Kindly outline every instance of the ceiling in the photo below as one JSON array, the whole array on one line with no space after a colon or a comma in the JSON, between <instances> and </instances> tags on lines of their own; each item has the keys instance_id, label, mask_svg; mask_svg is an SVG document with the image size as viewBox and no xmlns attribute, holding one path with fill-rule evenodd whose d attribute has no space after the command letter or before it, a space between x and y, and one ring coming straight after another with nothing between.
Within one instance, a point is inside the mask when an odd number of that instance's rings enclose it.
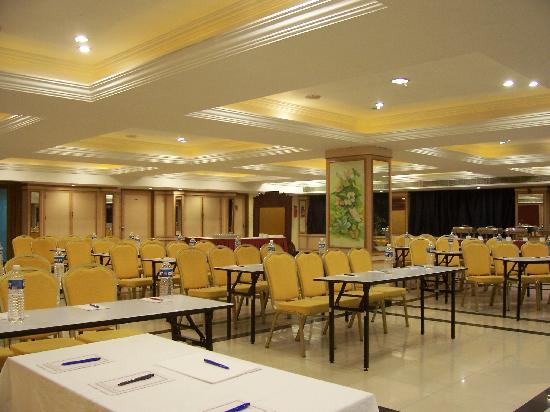
<instances>
[{"instance_id":1,"label":"ceiling","mask_svg":"<svg viewBox=\"0 0 550 412\"><path fill-rule=\"evenodd\" d=\"M393 150L392 176L394 190L549 184L550 180L550 65L548 42L550 35L550 4L543 0L526 0L520 3L505 0L417 1L380 0L314 0L305 2L266 0L191 1L177 0L95 2L93 8L85 1L27 0L0 4L0 179L32 182L243 191L279 190L298 193L324 190L325 150L363 145L381 146ZM73 39L76 34L87 34L92 51L81 55ZM391 80L400 75L410 80L407 86L392 85ZM501 84L510 78L516 83L508 89ZM384 102L383 110L373 109L376 102ZM538 87L528 86L535 79Z\"/></svg>"}]
</instances>

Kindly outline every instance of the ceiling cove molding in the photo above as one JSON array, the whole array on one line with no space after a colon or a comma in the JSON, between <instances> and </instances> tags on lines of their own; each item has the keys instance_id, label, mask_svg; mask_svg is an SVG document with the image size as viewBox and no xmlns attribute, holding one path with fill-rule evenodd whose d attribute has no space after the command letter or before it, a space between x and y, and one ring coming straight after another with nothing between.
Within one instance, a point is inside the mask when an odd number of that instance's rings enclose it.
<instances>
[{"instance_id":1,"label":"ceiling cove molding","mask_svg":"<svg viewBox=\"0 0 550 412\"><path fill-rule=\"evenodd\" d=\"M77 168L55 167L43 165L14 164L10 163L0 163L0 170L13 171L20 171L25 172L29 171L34 172L60 173L69 174L76 174L97 175L112 176L154 170L158 168L154 167L148 167L126 166L110 169L81 168Z\"/></svg>"},{"instance_id":2,"label":"ceiling cove molding","mask_svg":"<svg viewBox=\"0 0 550 412\"><path fill-rule=\"evenodd\" d=\"M0 123L0 135L7 134L16 130L24 127L29 126L42 120L38 117L18 115L13 115L8 118Z\"/></svg>"},{"instance_id":3,"label":"ceiling cove molding","mask_svg":"<svg viewBox=\"0 0 550 412\"><path fill-rule=\"evenodd\" d=\"M257 164L255 165L248 165L233 167L236 169L248 170L259 171L265 171L278 173L285 174L304 175L325 176L325 170L313 168L292 167L263 164Z\"/></svg>"},{"instance_id":4,"label":"ceiling cove molding","mask_svg":"<svg viewBox=\"0 0 550 412\"><path fill-rule=\"evenodd\" d=\"M159 163L170 164L189 165L193 164L198 165L203 164L223 162L252 158L272 156L294 153L298 153L307 151L306 149L288 146L278 145L270 147L252 150L248 150L217 154L213 154L190 157L186 157L170 155L153 155L122 152L105 152L97 150L77 147L61 146L39 150L37 153L50 155L75 157L83 159L87 158L104 159L113 159L137 162Z\"/></svg>"},{"instance_id":5,"label":"ceiling cove molding","mask_svg":"<svg viewBox=\"0 0 550 412\"><path fill-rule=\"evenodd\" d=\"M132 69L106 77L89 85L66 81L48 79L40 77L20 75L0 71L0 88L10 90L85 101L96 101L209 63L242 53L318 29L382 10L386 8L384 4L376 0L310 0L263 18L227 33L174 52Z\"/></svg>"},{"instance_id":6,"label":"ceiling cove molding","mask_svg":"<svg viewBox=\"0 0 550 412\"><path fill-rule=\"evenodd\" d=\"M506 156L498 158L487 158L480 156L475 156L463 154L464 153L433 147L427 147L425 148L420 148L407 150L409 152L438 158L456 160L469 163L486 166L494 166L537 163L546 162L550 161L550 154L534 154L522 155Z\"/></svg>"},{"instance_id":7,"label":"ceiling cove molding","mask_svg":"<svg viewBox=\"0 0 550 412\"><path fill-rule=\"evenodd\" d=\"M186 116L190 117L254 127L312 136L333 140L355 143L366 143L368 136L343 130L282 119L274 118L222 107L215 108L191 113Z\"/></svg>"}]
</instances>

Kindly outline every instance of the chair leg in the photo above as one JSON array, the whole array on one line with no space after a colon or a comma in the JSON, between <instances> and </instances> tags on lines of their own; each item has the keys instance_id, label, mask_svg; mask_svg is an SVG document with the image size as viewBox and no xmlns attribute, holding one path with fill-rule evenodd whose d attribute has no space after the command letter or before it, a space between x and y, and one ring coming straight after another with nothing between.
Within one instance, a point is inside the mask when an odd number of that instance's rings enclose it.
<instances>
[{"instance_id":1,"label":"chair leg","mask_svg":"<svg viewBox=\"0 0 550 412\"><path fill-rule=\"evenodd\" d=\"M326 334L328 330L329 325L329 321L330 320L326 319L323 327L322 334L325 335L326 335Z\"/></svg>"},{"instance_id":2,"label":"chair leg","mask_svg":"<svg viewBox=\"0 0 550 412\"><path fill-rule=\"evenodd\" d=\"M361 342L362 342L364 338L363 335L363 328L361 316L361 313L357 313L357 321L359 338Z\"/></svg>"},{"instance_id":3,"label":"chair leg","mask_svg":"<svg viewBox=\"0 0 550 412\"><path fill-rule=\"evenodd\" d=\"M306 316L301 316L300 323L299 332L298 330L299 336L301 349L301 353L302 357L306 357L305 348L304 331L304 327L306 319Z\"/></svg>"},{"instance_id":4,"label":"chair leg","mask_svg":"<svg viewBox=\"0 0 550 412\"><path fill-rule=\"evenodd\" d=\"M490 306L493 306L494 301L496 294L496 293L498 286L496 283L493 287L490 299Z\"/></svg>"},{"instance_id":5,"label":"chair leg","mask_svg":"<svg viewBox=\"0 0 550 412\"><path fill-rule=\"evenodd\" d=\"M277 320L280 314L280 312L276 311L273 318L271 329L265 344L265 348L269 348L271 342L274 329L277 323Z\"/></svg>"},{"instance_id":6,"label":"chair leg","mask_svg":"<svg viewBox=\"0 0 550 412\"><path fill-rule=\"evenodd\" d=\"M297 335L295 337L295 341L299 341L300 339L300 330L303 338L303 332L305 325L305 321L306 317L304 316L299 318L299 327Z\"/></svg>"},{"instance_id":7,"label":"chair leg","mask_svg":"<svg viewBox=\"0 0 550 412\"><path fill-rule=\"evenodd\" d=\"M238 299L238 304L237 306L235 319L238 320L238 318L240 314L242 306L244 300L244 296L240 296Z\"/></svg>"},{"instance_id":8,"label":"chair leg","mask_svg":"<svg viewBox=\"0 0 550 412\"><path fill-rule=\"evenodd\" d=\"M475 311L478 312L479 310L479 305L477 293L477 283L472 283L472 290L474 298L475 304Z\"/></svg>"},{"instance_id":9,"label":"chair leg","mask_svg":"<svg viewBox=\"0 0 550 412\"><path fill-rule=\"evenodd\" d=\"M522 287L522 294L520 303L522 306L527 292L528 286L527 284L523 284Z\"/></svg>"},{"instance_id":10,"label":"chair leg","mask_svg":"<svg viewBox=\"0 0 550 412\"><path fill-rule=\"evenodd\" d=\"M542 283L535 283L536 297L536 307L537 311L539 311L543 308L541 308L542 294Z\"/></svg>"},{"instance_id":11,"label":"chair leg","mask_svg":"<svg viewBox=\"0 0 550 412\"><path fill-rule=\"evenodd\" d=\"M385 301L382 299L380 303L381 307L382 317L384 334L387 334L388 332L386 317L385 305Z\"/></svg>"},{"instance_id":12,"label":"chair leg","mask_svg":"<svg viewBox=\"0 0 550 412\"><path fill-rule=\"evenodd\" d=\"M354 312L350 318L349 322L347 323L347 327L350 328L353 326L354 321L357 314L355 313Z\"/></svg>"},{"instance_id":13,"label":"chair leg","mask_svg":"<svg viewBox=\"0 0 550 412\"><path fill-rule=\"evenodd\" d=\"M461 305L463 308L465 304L465 300L467 292L466 288L467 284L463 284L462 297Z\"/></svg>"},{"instance_id":14,"label":"chair leg","mask_svg":"<svg viewBox=\"0 0 550 412\"><path fill-rule=\"evenodd\" d=\"M406 327L409 327L409 321L407 303L406 297L407 296L403 295L403 299L402 300L403 304L403 308L404 312L405 320Z\"/></svg>"}]
</instances>

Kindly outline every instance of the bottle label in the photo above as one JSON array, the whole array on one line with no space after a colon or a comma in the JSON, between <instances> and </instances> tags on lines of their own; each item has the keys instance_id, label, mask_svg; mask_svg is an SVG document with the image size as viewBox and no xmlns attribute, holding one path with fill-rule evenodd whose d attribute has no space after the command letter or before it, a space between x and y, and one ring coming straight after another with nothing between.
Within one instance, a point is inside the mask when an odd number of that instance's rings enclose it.
<instances>
[{"instance_id":1,"label":"bottle label","mask_svg":"<svg viewBox=\"0 0 550 412\"><path fill-rule=\"evenodd\" d=\"M385 257L388 258L393 258L393 251L386 251L385 253Z\"/></svg>"},{"instance_id":2,"label":"bottle label","mask_svg":"<svg viewBox=\"0 0 550 412\"><path fill-rule=\"evenodd\" d=\"M17 290L24 289L24 279L11 279L9 280L8 281L8 289L11 290Z\"/></svg>"},{"instance_id":3,"label":"bottle label","mask_svg":"<svg viewBox=\"0 0 550 412\"><path fill-rule=\"evenodd\" d=\"M171 277L172 275L172 269L170 268L161 268L159 276L162 277Z\"/></svg>"},{"instance_id":4,"label":"bottle label","mask_svg":"<svg viewBox=\"0 0 550 412\"><path fill-rule=\"evenodd\" d=\"M54 259L54 263L63 263L64 258L62 257L64 256L55 256Z\"/></svg>"}]
</instances>

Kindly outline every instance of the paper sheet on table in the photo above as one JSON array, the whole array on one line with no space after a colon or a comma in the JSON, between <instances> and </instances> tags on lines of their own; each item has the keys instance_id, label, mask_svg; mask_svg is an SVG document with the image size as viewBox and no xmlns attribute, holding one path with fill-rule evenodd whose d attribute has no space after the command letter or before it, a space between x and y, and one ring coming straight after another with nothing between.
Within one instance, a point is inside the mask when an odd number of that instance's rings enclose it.
<instances>
[{"instance_id":1,"label":"paper sheet on table","mask_svg":"<svg viewBox=\"0 0 550 412\"><path fill-rule=\"evenodd\" d=\"M79 309L89 311L93 311L109 309L109 307L103 305L95 304L94 303L95 307L89 304L87 305L79 305L73 306Z\"/></svg>"},{"instance_id":2,"label":"paper sheet on table","mask_svg":"<svg viewBox=\"0 0 550 412\"><path fill-rule=\"evenodd\" d=\"M149 297L148 297L140 299L143 301L151 302L155 303L170 302L173 300L169 298Z\"/></svg>"},{"instance_id":3,"label":"paper sheet on table","mask_svg":"<svg viewBox=\"0 0 550 412\"><path fill-rule=\"evenodd\" d=\"M49 371L53 373L61 373L70 371L78 369L86 368L96 366L103 364L112 362L111 360L101 357L96 354L89 354L73 358L65 359L60 360L39 365L38 366ZM66 362L75 361L92 358L96 358L97 357L101 358L99 360L91 362L80 363L71 365L62 365Z\"/></svg>"},{"instance_id":4,"label":"paper sheet on table","mask_svg":"<svg viewBox=\"0 0 550 412\"><path fill-rule=\"evenodd\" d=\"M133 374L91 384L89 385L109 395L117 395L141 389L147 387L169 382L173 380L151 371L144 371ZM153 377L149 379L140 381L122 386L118 386L119 383L133 379L150 373L154 373Z\"/></svg>"},{"instance_id":5,"label":"paper sheet on table","mask_svg":"<svg viewBox=\"0 0 550 412\"><path fill-rule=\"evenodd\" d=\"M260 370L260 367L252 363L209 352L207 353L199 352L176 358L169 359L158 363L158 365L175 372L209 383L216 383L235 378L242 375ZM205 358L219 363L228 366L229 370L209 364L204 361Z\"/></svg>"},{"instance_id":6,"label":"paper sheet on table","mask_svg":"<svg viewBox=\"0 0 550 412\"><path fill-rule=\"evenodd\" d=\"M225 412L241 405L246 402L238 400L237 400L236 401L228 402L222 405L205 410L202 412ZM252 404L244 410L247 412L269 412L267 411L269 410L258 407L253 404Z\"/></svg>"}]
</instances>

